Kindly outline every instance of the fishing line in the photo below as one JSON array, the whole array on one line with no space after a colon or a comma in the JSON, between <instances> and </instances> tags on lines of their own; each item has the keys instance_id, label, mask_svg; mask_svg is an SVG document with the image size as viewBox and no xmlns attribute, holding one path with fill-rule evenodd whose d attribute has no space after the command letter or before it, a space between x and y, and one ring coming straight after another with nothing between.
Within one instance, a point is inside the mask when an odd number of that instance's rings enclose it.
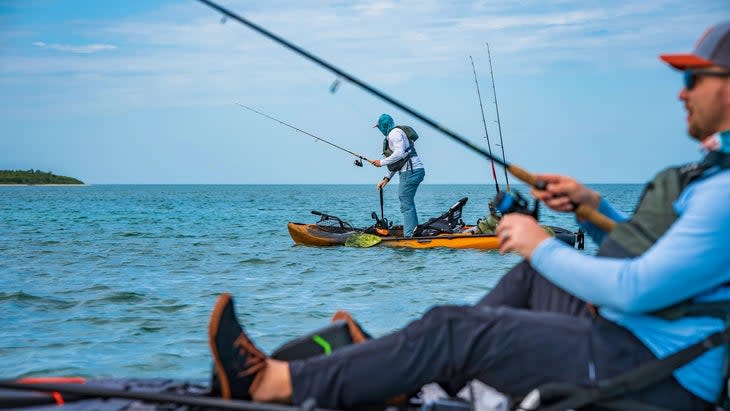
<instances>
[{"instance_id":1,"label":"fishing line","mask_svg":"<svg viewBox=\"0 0 730 411\"><path fill-rule=\"evenodd\" d=\"M489 46L488 41L486 44L489 58L490 72L493 90L494 101L496 110L497 121L499 133L500 141L500 145L502 153L502 158L505 159L505 155L503 142L502 135L501 124L499 115L499 111L497 101L496 91L493 73L491 55ZM507 171L505 168L506 190L508 193L510 190L509 181Z\"/></svg>"},{"instance_id":2,"label":"fishing line","mask_svg":"<svg viewBox=\"0 0 730 411\"><path fill-rule=\"evenodd\" d=\"M483 105L476 73L474 64L472 56L469 57L473 71L475 84L481 111L481 115L485 133L489 154L492 155L491 145L488 134L488 131L485 118ZM496 175L496 169L495 171L494 160L490 159L492 174L494 180L497 193L500 193L500 190Z\"/></svg>"},{"instance_id":3,"label":"fishing line","mask_svg":"<svg viewBox=\"0 0 730 411\"><path fill-rule=\"evenodd\" d=\"M336 74L340 79L347 80L374 95L386 101L423 122L466 147L505 168L518 179L539 190L545 190L546 183L524 169L514 164L509 164L504 160L497 158L458 134L454 132L392 97L369 85L329 63L281 37L246 19L209 0L197 0L200 2L235 20L257 32L275 41L281 45L312 61ZM614 221L601 214L597 210L579 203L573 211L581 218L589 221L604 231L611 231L615 225Z\"/></svg>"},{"instance_id":4,"label":"fishing line","mask_svg":"<svg viewBox=\"0 0 730 411\"><path fill-rule=\"evenodd\" d=\"M305 134L345 152L346 152L358 158L355 161L355 165L360 167L364 166L361 160L366 160L369 164L371 160L359 154L346 149L325 139L324 139L313 134L298 128L283 121L273 117L269 115L237 102L236 104L241 107L265 117L270 119L304 134Z\"/></svg>"}]
</instances>

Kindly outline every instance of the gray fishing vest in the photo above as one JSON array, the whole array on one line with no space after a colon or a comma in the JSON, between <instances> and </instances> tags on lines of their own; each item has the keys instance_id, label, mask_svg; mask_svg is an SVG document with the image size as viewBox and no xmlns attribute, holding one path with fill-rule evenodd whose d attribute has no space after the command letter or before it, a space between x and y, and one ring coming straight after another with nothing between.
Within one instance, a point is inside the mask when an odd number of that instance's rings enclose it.
<instances>
[{"instance_id":1,"label":"gray fishing vest","mask_svg":"<svg viewBox=\"0 0 730 411\"><path fill-rule=\"evenodd\" d=\"M387 165L388 171L399 171L407 161L412 167L411 157L416 156L417 154L414 143L418 138L417 133L411 127L398 125L394 127L402 130L406 135L409 145L409 147L405 149L406 155L404 158L394 163ZM384 157L388 157L394 153L389 147L387 135L383 142L383 148L382 153Z\"/></svg>"},{"instance_id":2,"label":"gray fishing vest","mask_svg":"<svg viewBox=\"0 0 730 411\"><path fill-rule=\"evenodd\" d=\"M723 169L730 168L730 155L713 151L699 163L693 163L679 167L671 167L659 173L646 187L634 214L629 221L617 224L613 231L604 239L599 248L598 255L608 257L631 258L642 254L649 248L665 233L678 217L673 208L673 203L684 189L710 167L717 166ZM728 321L730 313L730 304L727 300L710 303L695 303L690 299L651 313L654 315L669 320L696 315L717 317Z\"/></svg>"},{"instance_id":3,"label":"gray fishing vest","mask_svg":"<svg viewBox=\"0 0 730 411\"><path fill-rule=\"evenodd\" d=\"M730 165L730 155L713 151L700 162L666 169L658 174L645 188L635 212L629 221L620 223L616 226L600 245L598 255L608 257L634 257L642 254L649 248L665 233L678 217L673 208L673 203L687 186L696 179L707 169L713 166L719 166L727 169Z\"/></svg>"}]
</instances>

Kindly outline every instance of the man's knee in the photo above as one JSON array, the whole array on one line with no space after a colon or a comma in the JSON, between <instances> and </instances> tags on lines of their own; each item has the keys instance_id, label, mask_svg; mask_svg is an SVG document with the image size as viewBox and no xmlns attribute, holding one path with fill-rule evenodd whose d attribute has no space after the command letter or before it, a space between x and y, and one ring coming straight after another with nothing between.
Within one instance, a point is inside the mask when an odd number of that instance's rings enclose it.
<instances>
[{"instance_id":1,"label":"man's knee","mask_svg":"<svg viewBox=\"0 0 730 411\"><path fill-rule=\"evenodd\" d=\"M513 289L527 290L531 288L536 277L542 276L529 264L528 260L524 260L516 265L504 275L502 277L495 288L506 287Z\"/></svg>"},{"instance_id":2,"label":"man's knee","mask_svg":"<svg viewBox=\"0 0 730 411\"><path fill-rule=\"evenodd\" d=\"M529 263L527 260L523 260L506 273L502 278L512 278L519 281L526 281L531 282L535 277L540 275Z\"/></svg>"},{"instance_id":3,"label":"man's knee","mask_svg":"<svg viewBox=\"0 0 730 411\"><path fill-rule=\"evenodd\" d=\"M476 304L478 306L490 306L494 307L503 305L522 308L527 307L531 290L535 279L539 275L527 261L523 260L502 276L497 285Z\"/></svg>"},{"instance_id":4,"label":"man's knee","mask_svg":"<svg viewBox=\"0 0 730 411\"><path fill-rule=\"evenodd\" d=\"M464 320L470 316L473 308L471 306L451 305L440 305L432 307L423 315L422 319L430 324L442 324L457 320Z\"/></svg>"}]
</instances>

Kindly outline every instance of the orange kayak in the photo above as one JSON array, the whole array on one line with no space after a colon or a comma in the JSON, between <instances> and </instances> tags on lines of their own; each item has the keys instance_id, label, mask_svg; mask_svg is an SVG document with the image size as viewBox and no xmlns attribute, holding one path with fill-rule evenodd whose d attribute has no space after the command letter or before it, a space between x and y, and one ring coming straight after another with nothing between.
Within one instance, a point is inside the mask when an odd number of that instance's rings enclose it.
<instances>
[{"instance_id":1,"label":"orange kayak","mask_svg":"<svg viewBox=\"0 0 730 411\"><path fill-rule=\"evenodd\" d=\"M389 247L412 248L417 249L443 247L444 248L489 250L498 249L501 241L493 234L475 233L475 227L464 224L461 218L461 210L469 198L464 197L451 206L445 213L418 226L415 231L421 234L413 237L403 237L403 226L394 226L381 216L380 219L374 211L371 216L376 222L372 227L358 228L338 217L314 210L310 212L320 217L317 223L311 224L288 222L288 231L295 244L314 246L329 246L346 245L349 239L353 239L358 247L378 245ZM573 232L556 226L545 226L557 238L572 246L583 249L583 231ZM367 239L359 245L361 239Z\"/></svg>"},{"instance_id":2,"label":"orange kayak","mask_svg":"<svg viewBox=\"0 0 730 411\"><path fill-rule=\"evenodd\" d=\"M441 247L459 249L493 250L499 248L499 239L493 235L483 234L455 233L453 234L442 234L434 236L416 237L381 236L380 246L409 248L420 249ZM339 227L324 227L317 224L308 224L293 222L288 222L288 228L289 234L296 244L314 246L331 246L344 245L350 236L361 231L349 228ZM582 233L574 233L558 227L552 227L557 237L569 244L575 245L576 237Z\"/></svg>"}]
</instances>

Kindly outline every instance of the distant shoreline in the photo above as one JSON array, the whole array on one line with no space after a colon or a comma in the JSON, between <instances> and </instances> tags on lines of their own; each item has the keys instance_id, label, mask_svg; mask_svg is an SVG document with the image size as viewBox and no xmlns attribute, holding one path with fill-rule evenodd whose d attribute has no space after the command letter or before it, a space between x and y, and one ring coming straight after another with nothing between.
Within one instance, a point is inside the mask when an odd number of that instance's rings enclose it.
<instances>
[{"instance_id":1,"label":"distant shoreline","mask_svg":"<svg viewBox=\"0 0 730 411\"><path fill-rule=\"evenodd\" d=\"M4 184L0 183L0 187L24 186L74 186L78 187L87 186L87 184Z\"/></svg>"}]
</instances>

